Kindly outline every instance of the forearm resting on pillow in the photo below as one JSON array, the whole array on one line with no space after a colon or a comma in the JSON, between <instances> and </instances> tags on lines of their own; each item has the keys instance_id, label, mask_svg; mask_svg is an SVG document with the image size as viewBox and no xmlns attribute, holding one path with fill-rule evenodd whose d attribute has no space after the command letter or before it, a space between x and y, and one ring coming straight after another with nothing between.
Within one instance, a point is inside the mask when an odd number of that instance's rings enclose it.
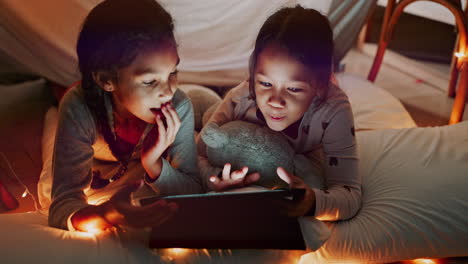
<instances>
[{"instance_id":1,"label":"forearm resting on pillow","mask_svg":"<svg viewBox=\"0 0 468 264\"><path fill-rule=\"evenodd\" d=\"M313 189L316 197L316 206L315 217L320 220L325 221L345 220L351 218L357 214L361 206L361 190L360 186L346 185L335 185L325 190Z\"/></svg>"}]
</instances>

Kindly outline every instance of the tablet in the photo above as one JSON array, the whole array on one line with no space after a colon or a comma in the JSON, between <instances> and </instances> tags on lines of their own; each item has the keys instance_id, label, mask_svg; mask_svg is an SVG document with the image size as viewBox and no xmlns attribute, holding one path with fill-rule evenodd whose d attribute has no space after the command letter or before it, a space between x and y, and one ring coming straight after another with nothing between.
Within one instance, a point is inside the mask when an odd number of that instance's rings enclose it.
<instances>
[{"instance_id":1,"label":"tablet","mask_svg":"<svg viewBox=\"0 0 468 264\"><path fill-rule=\"evenodd\" d=\"M140 201L143 206L159 199L164 199L168 201L177 203L179 209L173 217L161 225L152 229L149 244L150 248L203 248L226 249L292 249L305 250L305 244L297 218L288 217L281 211L280 201L290 200L299 195L303 195L303 190L294 189L294 190L279 189L275 190L263 190L259 191L214 193L147 198Z\"/></svg>"}]
</instances>

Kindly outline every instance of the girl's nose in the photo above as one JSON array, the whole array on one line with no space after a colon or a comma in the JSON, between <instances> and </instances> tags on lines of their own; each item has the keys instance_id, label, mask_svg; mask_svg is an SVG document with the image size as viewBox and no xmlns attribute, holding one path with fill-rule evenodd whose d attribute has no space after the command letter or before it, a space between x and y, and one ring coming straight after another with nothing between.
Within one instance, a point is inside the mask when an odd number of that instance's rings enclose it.
<instances>
[{"instance_id":1,"label":"girl's nose","mask_svg":"<svg viewBox=\"0 0 468 264\"><path fill-rule=\"evenodd\" d=\"M278 93L272 93L269 98L267 103L272 107L277 108L283 108L285 105L285 101L282 95Z\"/></svg>"},{"instance_id":2,"label":"girl's nose","mask_svg":"<svg viewBox=\"0 0 468 264\"><path fill-rule=\"evenodd\" d=\"M158 99L161 101L169 101L172 97L174 93L171 86L168 82L161 84L161 87L158 92Z\"/></svg>"}]
</instances>

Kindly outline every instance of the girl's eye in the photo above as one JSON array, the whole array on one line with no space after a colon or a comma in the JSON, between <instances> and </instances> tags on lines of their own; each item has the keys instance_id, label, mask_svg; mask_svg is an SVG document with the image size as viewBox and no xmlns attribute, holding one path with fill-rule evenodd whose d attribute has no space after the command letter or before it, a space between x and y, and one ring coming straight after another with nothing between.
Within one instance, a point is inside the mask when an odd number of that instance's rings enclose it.
<instances>
[{"instance_id":1,"label":"girl's eye","mask_svg":"<svg viewBox=\"0 0 468 264\"><path fill-rule=\"evenodd\" d=\"M259 81L259 84L265 87L270 87L273 85L271 83L267 82Z\"/></svg>"},{"instance_id":2,"label":"girl's eye","mask_svg":"<svg viewBox=\"0 0 468 264\"><path fill-rule=\"evenodd\" d=\"M301 88L289 87L287 89L292 92L295 93L301 92L303 90Z\"/></svg>"},{"instance_id":3,"label":"girl's eye","mask_svg":"<svg viewBox=\"0 0 468 264\"><path fill-rule=\"evenodd\" d=\"M176 78L178 74L178 70L175 71L170 73L170 77L171 79Z\"/></svg>"},{"instance_id":4,"label":"girl's eye","mask_svg":"<svg viewBox=\"0 0 468 264\"><path fill-rule=\"evenodd\" d=\"M141 82L144 84L142 85L149 86L150 86L156 83L156 80L152 80L150 81L145 81Z\"/></svg>"}]
</instances>

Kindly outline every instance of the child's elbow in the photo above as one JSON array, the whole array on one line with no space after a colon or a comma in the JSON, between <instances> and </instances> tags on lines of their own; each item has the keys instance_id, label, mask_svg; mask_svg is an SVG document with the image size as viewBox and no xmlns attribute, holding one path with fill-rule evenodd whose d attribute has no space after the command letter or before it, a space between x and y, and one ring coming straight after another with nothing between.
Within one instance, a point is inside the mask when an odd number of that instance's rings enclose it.
<instances>
[{"instance_id":1,"label":"child's elbow","mask_svg":"<svg viewBox=\"0 0 468 264\"><path fill-rule=\"evenodd\" d=\"M349 204L349 209L347 213L341 217L341 220L347 220L352 218L358 214L362 205L362 196L360 191L355 191L351 192L348 202Z\"/></svg>"}]
</instances>

